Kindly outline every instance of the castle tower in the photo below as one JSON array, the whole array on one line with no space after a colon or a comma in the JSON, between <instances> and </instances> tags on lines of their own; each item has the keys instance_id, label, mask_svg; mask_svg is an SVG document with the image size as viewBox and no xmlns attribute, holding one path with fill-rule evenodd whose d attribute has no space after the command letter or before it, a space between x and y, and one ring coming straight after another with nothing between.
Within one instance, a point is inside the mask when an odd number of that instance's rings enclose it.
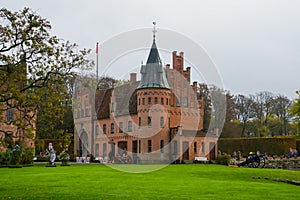
<instances>
[{"instance_id":1,"label":"castle tower","mask_svg":"<svg viewBox=\"0 0 300 200\"><path fill-rule=\"evenodd\" d=\"M169 84L167 78L165 69L162 64L156 44L155 37L155 33L156 31L154 26L153 35L153 42L146 64L141 66L141 80L139 85L136 90L137 94L138 134L141 139L141 153L151 153L151 160L156 160L153 156L157 155L155 154L167 153L168 150L163 148L169 141L169 136L168 132L169 128L169 107L171 92ZM162 158L163 161L169 158Z\"/></svg>"}]
</instances>

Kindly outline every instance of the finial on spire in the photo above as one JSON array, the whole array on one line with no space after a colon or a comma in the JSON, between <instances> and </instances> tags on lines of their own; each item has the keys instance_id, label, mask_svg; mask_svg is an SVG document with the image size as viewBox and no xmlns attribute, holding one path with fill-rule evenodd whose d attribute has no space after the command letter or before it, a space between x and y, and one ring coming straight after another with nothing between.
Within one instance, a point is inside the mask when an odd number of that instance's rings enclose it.
<instances>
[{"instance_id":1,"label":"finial on spire","mask_svg":"<svg viewBox=\"0 0 300 200\"><path fill-rule=\"evenodd\" d=\"M155 36L157 35L155 35L157 31L156 28L156 22L154 20L153 25L153 32L152 30L153 34L153 41L155 41Z\"/></svg>"}]
</instances>

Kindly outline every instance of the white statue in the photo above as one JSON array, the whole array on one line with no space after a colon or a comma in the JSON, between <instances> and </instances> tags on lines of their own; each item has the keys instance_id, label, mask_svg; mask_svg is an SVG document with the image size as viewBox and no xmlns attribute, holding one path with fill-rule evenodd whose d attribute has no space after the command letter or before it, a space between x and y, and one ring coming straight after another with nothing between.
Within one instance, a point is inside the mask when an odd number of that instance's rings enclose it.
<instances>
[{"instance_id":1,"label":"white statue","mask_svg":"<svg viewBox=\"0 0 300 200\"><path fill-rule=\"evenodd\" d=\"M56 157L56 153L52 145L52 143L49 143L48 148L46 150L46 156L50 157L49 158L50 164L53 165L54 165L54 164Z\"/></svg>"}]
</instances>

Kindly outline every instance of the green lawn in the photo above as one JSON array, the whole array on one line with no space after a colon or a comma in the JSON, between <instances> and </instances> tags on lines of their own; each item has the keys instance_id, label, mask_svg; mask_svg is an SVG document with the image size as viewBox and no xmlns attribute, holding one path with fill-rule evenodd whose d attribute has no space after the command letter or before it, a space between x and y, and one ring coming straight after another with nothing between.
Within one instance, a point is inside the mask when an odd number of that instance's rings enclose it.
<instances>
[{"instance_id":1,"label":"green lawn","mask_svg":"<svg viewBox=\"0 0 300 200\"><path fill-rule=\"evenodd\" d=\"M226 166L210 165L171 165L160 170L148 173L139 173L135 174L117 171L105 165L94 165L73 165L69 167L58 166L54 168L49 168L42 165L36 165L32 167L25 167L17 169L4 168L0 168L0 199L109 199L211 199L300 199L300 186L297 186L285 183L273 181L274 178L296 180L300 181L300 171L276 170L266 169L230 168ZM147 167L147 165L134 166L141 168ZM269 177L269 181L264 179Z\"/></svg>"}]
</instances>

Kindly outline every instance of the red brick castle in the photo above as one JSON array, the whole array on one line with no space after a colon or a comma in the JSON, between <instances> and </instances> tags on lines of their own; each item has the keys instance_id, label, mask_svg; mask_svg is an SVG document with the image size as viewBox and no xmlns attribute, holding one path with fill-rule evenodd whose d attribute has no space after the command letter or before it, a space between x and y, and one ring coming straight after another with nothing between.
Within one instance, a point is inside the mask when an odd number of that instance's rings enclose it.
<instances>
[{"instance_id":1,"label":"red brick castle","mask_svg":"<svg viewBox=\"0 0 300 200\"><path fill-rule=\"evenodd\" d=\"M129 159L125 162L140 163L165 163L172 162L176 160L192 161L197 157L204 157L215 160L216 151L217 135L209 134L203 130L203 116L204 106L203 101L197 93L197 82L190 83L191 67L184 68L184 53L180 51L179 55L174 51L172 55L173 60L172 67L168 64L164 67L160 58L154 35L153 42L146 64L141 66L140 70L141 76L141 80L137 82L135 73L130 74L130 79L129 83L114 88L98 89L95 94L95 103L96 115L92 116L92 106L87 102L92 102L90 96L90 91L82 87L76 91L76 100L81 104L81 108L74 113L75 122L77 125L77 134L75 134L75 151L78 156L84 157L90 155L96 157L100 157L104 160L122 164L124 156Z\"/></svg>"}]
</instances>

